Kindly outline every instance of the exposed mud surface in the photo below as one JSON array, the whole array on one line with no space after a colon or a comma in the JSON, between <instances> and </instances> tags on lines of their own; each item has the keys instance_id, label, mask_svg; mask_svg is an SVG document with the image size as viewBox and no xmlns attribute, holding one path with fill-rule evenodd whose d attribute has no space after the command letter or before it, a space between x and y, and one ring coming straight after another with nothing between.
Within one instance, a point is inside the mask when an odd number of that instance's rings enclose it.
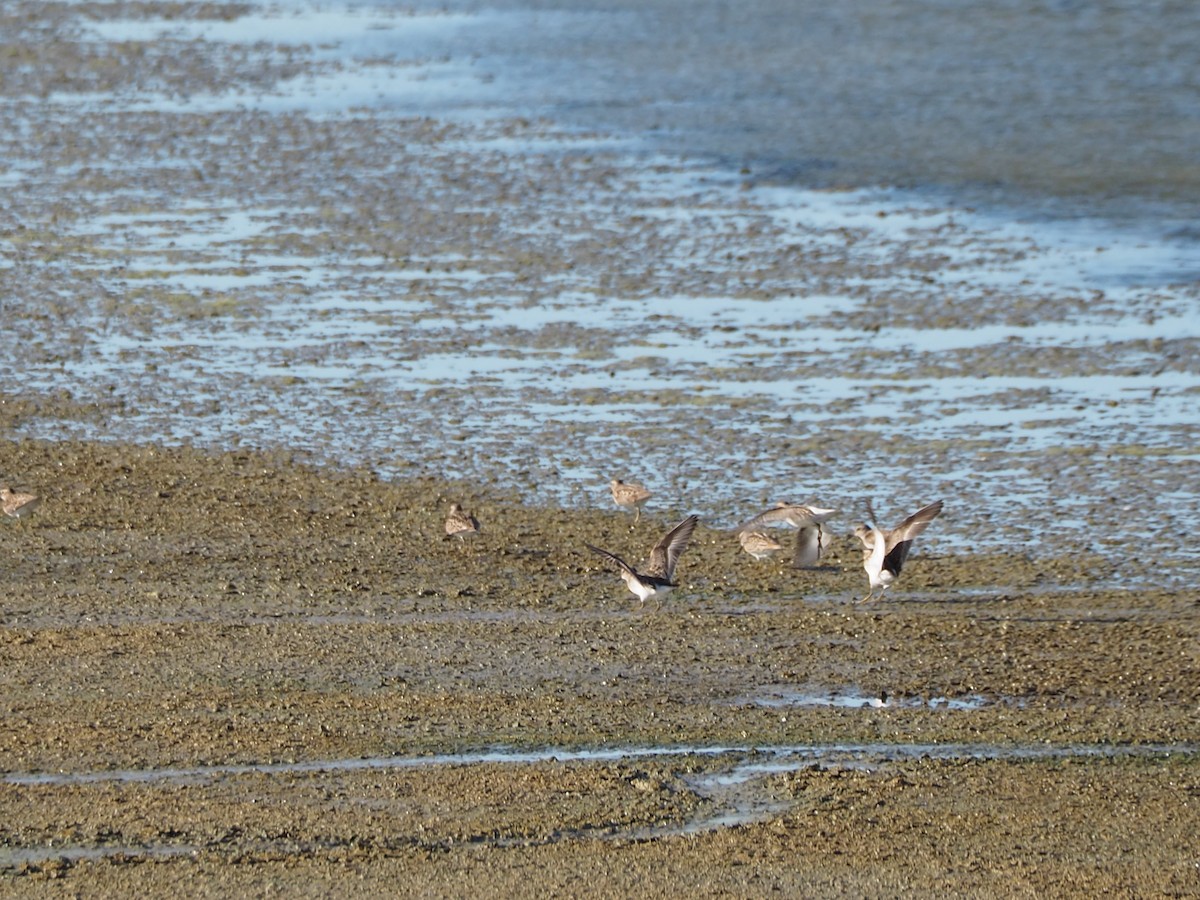
<instances>
[{"instance_id":1,"label":"exposed mud surface","mask_svg":"<svg viewBox=\"0 0 1200 900\"><path fill-rule=\"evenodd\" d=\"M413 892L764 893L778 889L806 895L943 889L999 893L1196 892L1200 887L1194 843L1199 787L1200 610L1192 593L1098 589L1075 577L1080 561L916 554L888 600L858 606L866 580L844 535L830 564L810 571L750 559L730 534L702 526L680 566L681 589L644 609L582 544L586 539L640 559L669 521L648 510L635 531L621 511L532 509L492 488L423 480L384 482L370 473L310 467L280 455L28 441L0 443L0 471L21 471L46 497L35 516L3 527L0 765L0 861L7 890L54 878L70 893L166 893L184 877L196 892L372 893L404 881ZM440 525L451 500L475 511L485 530L473 543L444 540ZM781 766L770 748L818 747Z\"/></svg>"},{"instance_id":2,"label":"exposed mud surface","mask_svg":"<svg viewBox=\"0 0 1200 900\"><path fill-rule=\"evenodd\" d=\"M868 149L802 188L769 183L781 160L719 169L673 139L573 127L531 109L523 41L572 68L571 33L626 37L625 20L544 9L408 8L87 1L0 9L0 482L43 495L41 509L0 529L0 893L81 896L394 895L1200 895L1200 617L1191 536L1199 509L1200 333L1194 244L1087 222L1017 223L893 190L819 191L863 165ZM813 570L751 560L728 529L779 499L836 507L831 553ZM884 601L856 604L868 587L850 530L870 499L888 523L939 497L947 503ZM686 513L702 517L670 598L641 607L585 541L637 562ZM654 492L639 523L611 506L603 485L614 476L647 481ZM452 501L477 514L484 531L466 543L445 538L441 524ZM555 106L586 112L590 75L550 86ZM1183 196L1196 171L1149 155L1166 194ZM956 118L919 145L961 155ZM722 115L779 116L739 96ZM1019 171L1056 178L1021 151Z\"/></svg>"}]
</instances>

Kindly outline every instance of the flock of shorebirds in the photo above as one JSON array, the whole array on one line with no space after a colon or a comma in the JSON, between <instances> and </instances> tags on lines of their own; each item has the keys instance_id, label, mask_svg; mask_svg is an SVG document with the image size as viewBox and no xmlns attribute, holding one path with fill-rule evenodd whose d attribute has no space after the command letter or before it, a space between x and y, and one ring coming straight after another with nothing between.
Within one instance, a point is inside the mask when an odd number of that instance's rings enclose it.
<instances>
[{"instance_id":1,"label":"flock of shorebirds","mask_svg":"<svg viewBox=\"0 0 1200 900\"><path fill-rule=\"evenodd\" d=\"M792 564L798 567L812 566L825 554L830 540L823 523L837 510L781 502L737 527L736 533L743 549L757 560L766 559L784 547L763 529L788 527L797 531ZM871 524L860 523L853 532L863 546L863 565L871 587L861 603L882 595L899 576L914 541L941 512L944 504L940 499L918 510L891 529L881 529L870 503L866 505ZM677 585L673 580L679 558L686 549L699 519L691 514L670 529L653 547L645 565L640 571L614 553L588 543L586 547L615 564L624 582L642 604L652 597L658 600ZM641 485L614 480L609 483L613 500L619 507L635 510L635 523L639 520L642 507L653 494ZM6 486L0 488L0 507L7 516L20 519L36 509L41 500L34 494L14 491ZM443 526L447 536L462 539L481 530L475 517L453 503Z\"/></svg>"},{"instance_id":2,"label":"flock of shorebirds","mask_svg":"<svg viewBox=\"0 0 1200 900\"><path fill-rule=\"evenodd\" d=\"M816 565L829 547L829 536L822 526L836 509L780 502L739 526L735 531L743 549L757 560L764 559L783 549L783 545L764 531L769 528L790 528L797 531L792 565L800 568ZM891 529L879 528L874 510L868 502L867 509L871 524L861 523L853 532L863 546L863 565L871 588L859 603L880 597L899 576L914 541L942 511L943 502L939 500L920 509ZM587 548L614 563L627 586L643 605L650 597L658 600L677 585L673 580L678 560L687 547L698 521L697 515L690 515L671 528L653 547L644 567L639 570L614 553L590 544ZM653 494L643 486L617 479L610 482L612 498L617 506L635 511L634 524L640 519L641 508ZM445 522L446 535L461 538L480 531L479 521L454 503Z\"/></svg>"}]
</instances>

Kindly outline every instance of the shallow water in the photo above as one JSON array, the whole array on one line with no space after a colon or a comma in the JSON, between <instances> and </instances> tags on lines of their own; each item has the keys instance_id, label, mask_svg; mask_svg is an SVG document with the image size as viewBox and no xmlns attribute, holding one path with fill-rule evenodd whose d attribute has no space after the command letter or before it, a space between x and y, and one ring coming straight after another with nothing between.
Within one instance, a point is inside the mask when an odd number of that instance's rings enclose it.
<instances>
[{"instance_id":1,"label":"shallow water","mask_svg":"<svg viewBox=\"0 0 1200 900\"><path fill-rule=\"evenodd\" d=\"M880 2L842 7L808 2L763 2L735 16L717 2L479 2L460 0L399 12L389 4L315 10L296 2L225 21L125 21L96 23L90 30L108 40L192 39L308 46L323 59L386 59L398 65L359 68L307 78L302 90L244 92L233 96L190 93L178 101L179 108L210 108L223 102L255 103L274 111L303 107L330 113L357 103L441 115L536 115L577 126L639 136L647 143L822 186L904 185L940 189L978 201L1048 208L1072 217L1088 205L1118 214L1145 216L1150 203L1176 213L1176 227L1192 227L1189 199L1198 196L1190 151L1197 138L1196 61L1188 40L1200 24L1191 5L1170 3L1000 4L967 11L939 2Z\"/></svg>"},{"instance_id":2,"label":"shallow water","mask_svg":"<svg viewBox=\"0 0 1200 900\"><path fill-rule=\"evenodd\" d=\"M904 697L888 696L886 692L880 694L868 695L854 690L836 691L800 688L790 685L768 687L746 699L750 703L770 708L807 707L829 707L847 709L897 709L902 708L917 709L922 708L964 711L976 710L992 702L999 702L1006 705L1020 705L1014 698L990 700L978 695L950 698L942 696L922 697Z\"/></svg>"},{"instance_id":3,"label":"shallow water","mask_svg":"<svg viewBox=\"0 0 1200 900\"><path fill-rule=\"evenodd\" d=\"M131 41L162 61L164 75L118 81L110 91L58 87L39 98L36 71L5 98L9 247L0 265L12 340L0 348L5 390L67 395L91 412L63 420L16 422L14 435L283 446L340 463L365 464L389 478L428 473L512 486L533 503L601 505L610 476L649 481L661 511L689 509L726 524L779 497L834 506L851 524L872 495L887 519L940 495L949 512L921 543L930 552L990 542L1054 552L1095 543L1118 519L1123 542L1186 559L1177 528L1198 515L1196 422L1200 419L1200 252L1184 231L1132 210L1163 198L1112 178L1132 154L1174 159L1178 132L1135 151L1118 131L1096 135L1090 164L1047 184L1017 177L1008 144L979 138L1000 113L1023 143L1020 172L1038 171L1098 100L1123 110L1151 79L1163 101L1187 104L1191 57L1175 44L1195 13L1176 6L1149 16L1113 3L1103 10L980 11L968 22L938 4L826 10L786 4L729 22L714 5L420 9L292 5L173 20L66 16L81 52L117 53ZM997 45L1034 65L974 71L978 42ZM1078 200L1065 220L1021 220L1010 209L1063 203ZM960 126L935 160L914 152L951 119ZM973 209L933 199L941 188L996 200ZM924 69L911 67L901 35L924 35ZM931 93L928 69L964 74L971 77ZM1126 82L1109 78L1107 50L1131 64ZM1162 176L1186 197L1187 172L1165 162ZM763 169L797 175L790 185L756 183ZM1041 138L1049 93L1063 114ZM685 47L654 41L665 32L689 35ZM791 161L763 148L797 147ZM1123 209L1120 225L1096 216ZM866 112L877 136L862 139Z\"/></svg>"},{"instance_id":4,"label":"shallow water","mask_svg":"<svg viewBox=\"0 0 1200 900\"><path fill-rule=\"evenodd\" d=\"M497 3L506 15L487 20L487 36L472 35L473 65L555 120L649 136L656 145L817 186L898 185L943 191L981 205L1007 204L1074 217L1087 207L1138 217L1155 208L1165 229L1195 227L1189 207L1200 193L1192 164L1197 131L1197 60L1188 46L1200 23L1195 7L1174 3L1002 3L968 9L936 0L838 5L774 0L735 12L716 0L655 0L651 2L515 2ZM466 1L449 8L480 9L485 5Z\"/></svg>"},{"instance_id":5,"label":"shallow water","mask_svg":"<svg viewBox=\"0 0 1200 900\"><path fill-rule=\"evenodd\" d=\"M250 775L278 775L382 769L398 769L487 764L525 765L543 762L611 762L652 757L749 757L723 774L702 780L704 784L735 784L761 773L791 771L819 760L823 765L880 765L890 761L925 758L1019 760L1183 754L1195 753L1197 748L1190 745L1117 745L1113 744L1008 746L979 744L912 744L878 742L749 747L697 746L614 747L590 749L547 748L538 750L491 749L473 752L274 763L200 766L177 769L107 770L88 772L33 773L6 772L0 775L0 781L8 784L45 786L113 783L193 782ZM930 701L929 707L964 708Z\"/></svg>"},{"instance_id":6,"label":"shallow water","mask_svg":"<svg viewBox=\"0 0 1200 900\"><path fill-rule=\"evenodd\" d=\"M0 782L38 789L99 784L188 784L263 776L333 776L340 772L485 765L524 766L546 763L591 765L659 758L687 760L700 757L729 762L710 771L683 776L688 789L707 802L695 815L680 823L558 831L549 840L638 840L699 833L758 822L787 812L796 802L779 796L769 785L770 779L813 767L877 771L895 763L919 759L1022 761L1140 756L1161 758L1196 753L1196 747L1096 745L1001 746L980 744L918 744L868 743L753 747L705 746L603 748L575 750L561 748L527 751L500 748L476 752L251 765L223 765L176 769L57 773L5 773ZM166 858L220 851L221 847L171 843L140 845L73 845L65 841L48 847L0 847L0 868L13 868L58 859L73 861L112 858ZM239 842L237 852L303 853L320 849L291 840L282 840L260 846ZM530 840L495 834L487 841L496 846L527 846Z\"/></svg>"}]
</instances>

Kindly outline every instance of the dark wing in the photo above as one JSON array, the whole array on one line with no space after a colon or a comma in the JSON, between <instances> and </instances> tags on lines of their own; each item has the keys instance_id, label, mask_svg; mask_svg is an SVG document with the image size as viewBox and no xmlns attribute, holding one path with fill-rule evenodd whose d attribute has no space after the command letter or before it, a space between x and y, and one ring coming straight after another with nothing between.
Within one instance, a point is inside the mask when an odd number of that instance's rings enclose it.
<instances>
[{"instance_id":1,"label":"dark wing","mask_svg":"<svg viewBox=\"0 0 1200 900\"><path fill-rule=\"evenodd\" d=\"M672 528L656 545L651 552L647 565L645 574L654 577L662 578L668 581L672 580L678 559L687 546L699 517L692 514Z\"/></svg>"},{"instance_id":2,"label":"dark wing","mask_svg":"<svg viewBox=\"0 0 1200 900\"><path fill-rule=\"evenodd\" d=\"M898 576L913 542L940 513L943 507L943 501L939 500L923 508L906 519L894 529L887 533L886 542L886 552L883 568Z\"/></svg>"},{"instance_id":3,"label":"dark wing","mask_svg":"<svg viewBox=\"0 0 1200 900\"><path fill-rule=\"evenodd\" d=\"M823 534L821 525L817 524L800 528L797 532L793 562L793 567L804 567L816 565L823 553L822 540Z\"/></svg>"},{"instance_id":4,"label":"dark wing","mask_svg":"<svg viewBox=\"0 0 1200 900\"><path fill-rule=\"evenodd\" d=\"M622 571L637 576L637 572L618 556L600 548L590 544L585 544L590 550L615 562Z\"/></svg>"}]
</instances>

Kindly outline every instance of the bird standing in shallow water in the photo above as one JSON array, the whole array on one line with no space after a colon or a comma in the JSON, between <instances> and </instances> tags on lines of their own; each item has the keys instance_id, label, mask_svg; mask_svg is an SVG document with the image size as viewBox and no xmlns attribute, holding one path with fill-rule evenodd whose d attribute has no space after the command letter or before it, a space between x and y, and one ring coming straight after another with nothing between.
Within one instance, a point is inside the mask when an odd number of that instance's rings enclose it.
<instances>
[{"instance_id":1,"label":"bird standing in shallow water","mask_svg":"<svg viewBox=\"0 0 1200 900\"><path fill-rule=\"evenodd\" d=\"M616 563L623 579L631 592L637 596L643 605L649 597L659 598L678 585L672 581L678 559L687 546L699 517L692 514L677 524L660 539L651 552L644 572L639 572L616 555L590 544L585 545L592 551Z\"/></svg>"},{"instance_id":2,"label":"bird standing in shallow water","mask_svg":"<svg viewBox=\"0 0 1200 900\"><path fill-rule=\"evenodd\" d=\"M627 509L631 507L635 509L635 516L634 525L638 522L642 505L652 496L651 492L642 485L627 483L619 479L615 479L609 482L612 497L617 506Z\"/></svg>"},{"instance_id":3,"label":"bird standing in shallow water","mask_svg":"<svg viewBox=\"0 0 1200 900\"><path fill-rule=\"evenodd\" d=\"M869 503L867 509L872 525L860 524L854 531L864 548L864 568L869 579L870 591L859 603L873 599L877 589L881 598L885 590L898 578L911 547L913 541L942 511L943 501L939 500L917 511L891 530L881 530L875 523L876 517Z\"/></svg>"},{"instance_id":4,"label":"bird standing in shallow water","mask_svg":"<svg viewBox=\"0 0 1200 900\"><path fill-rule=\"evenodd\" d=\"M7 516L19 519L25 517L39 506L41 501L39 497L31 493L16 492L5 486L0 489L0 507Z\"/></svg>"}]
</instances>

